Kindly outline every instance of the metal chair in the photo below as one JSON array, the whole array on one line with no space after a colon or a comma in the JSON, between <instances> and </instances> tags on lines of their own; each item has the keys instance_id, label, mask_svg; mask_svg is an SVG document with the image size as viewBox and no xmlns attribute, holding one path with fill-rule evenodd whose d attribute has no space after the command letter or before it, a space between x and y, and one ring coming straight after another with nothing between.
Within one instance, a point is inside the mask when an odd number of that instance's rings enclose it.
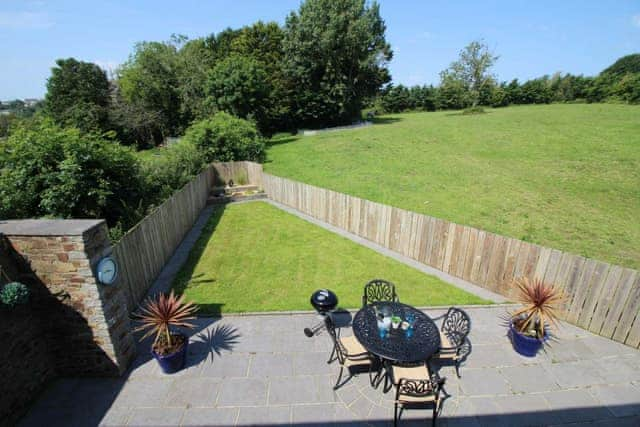
<instances>
[{"instance_id":1,"label":"metal chair","mask_svg":"<svg viewBox=\"0 0 640 427\"><path fill-rule=\"evenodd\" d=\"M365 349L355 336L340 337L340 329L335 327L334 321L330 316L326 316L325 321L326 328L333 342L333 347L331 355L327 363L331 363L335 360L338 360L340 367L340 372L337 381L333 388L335 390L350 380L353 376L352 368L364 367L368 367L370 380L372 384L374 383L373 374L373 366L377 361L375 357ZM349 372L349 376L342 384L340 383L345 367Z\"/></svg>"},{"instance_id":2,"label":"metal chair","mask_svg":"<svg viewBox=\"0 0 640 427\"><path fill-rule=\"evenodd\" d=\"M455 363L456 375L460 378L459 368L460 364L467 356L470 352L471 348L471 344L467 338L471 328L471 321L466 312L458 308L451 307L444 316L440 331L441 346L439 352L434 357L441 361L451 361Z\"/></svg>"},{"instance_id":3,"label":"metal chair","mask_svg":"<svg viewBox=\"0 0 640 427\"><path fill-rule=\"evenodd\" d=\"M395 290L395 285L388 281L381 279L375 279L368 282L364 287L363 302L363 307L374 302L398 302L399 300Z\"/></svg>"},{"instance_id":4,"label":"metal chair","mask_svg":"<svg viewBox=\"0 0 640 427\"><path fill-rule=\"evenodd\" d=\"M446 379L438 376L437 372L430 369L428 363L426 363L416 366L409 367L397 366L393 366L391 370L392 376L392 380L396 389L394 405L394 426L396 426L404 409L408 408L425 407L432 406L433 413L432 418L432 426L435 426L442 400L440 394Z\"/></svg>"}]
</instances>

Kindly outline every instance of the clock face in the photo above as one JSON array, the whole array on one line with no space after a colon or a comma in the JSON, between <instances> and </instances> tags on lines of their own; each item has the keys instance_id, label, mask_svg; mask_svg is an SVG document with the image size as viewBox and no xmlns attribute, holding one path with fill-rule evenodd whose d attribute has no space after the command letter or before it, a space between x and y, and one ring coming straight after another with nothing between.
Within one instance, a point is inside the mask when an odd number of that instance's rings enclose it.
<instances>
[{"instance_id":1,"label":"clock face","mask_svg":"<svg viewBox=\"0 0 640 427\"><path fill-rule=\"evenodd\" d=\"M117 266L114 259L110 257L104 257L99 263L97 269L98 276L98 280L103 284L109 285L114 283L117 275Z\"/></svg>"}]
</instances>

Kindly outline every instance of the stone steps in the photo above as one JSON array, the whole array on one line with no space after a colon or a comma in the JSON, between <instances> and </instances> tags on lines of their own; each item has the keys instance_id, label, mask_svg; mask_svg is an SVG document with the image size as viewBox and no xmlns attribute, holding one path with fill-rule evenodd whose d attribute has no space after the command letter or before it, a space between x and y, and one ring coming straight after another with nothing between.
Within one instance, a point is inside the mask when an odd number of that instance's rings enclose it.
<instances>
[{"instance_id":1,"label":"stone steps","mask_svg":"<svg viewBox=\"0 0 640 427\"><path fill-rule=\"evenodd\" d=\"M215 187L212 189L212 193L217 195L223 193L226 195L230 196L234 194L240 193L253 192L259 192L260 188L256 185L250 184L245 185L235 185L232 187L227 186L221 187Z\"/></svg>"},{"instance_id":2,"label":"stone steps","mask_svg":"<svg viewBox=\"0 0 640 427\"><path fill-rule=\"evenodd\" d=\"M225 204L227 203L248 200L265 199L267 198L266 194L254 185L243 185L245 186L223 187L217 187L212 190L207 200L207 205Z\"/></svg>"}]
</instances>

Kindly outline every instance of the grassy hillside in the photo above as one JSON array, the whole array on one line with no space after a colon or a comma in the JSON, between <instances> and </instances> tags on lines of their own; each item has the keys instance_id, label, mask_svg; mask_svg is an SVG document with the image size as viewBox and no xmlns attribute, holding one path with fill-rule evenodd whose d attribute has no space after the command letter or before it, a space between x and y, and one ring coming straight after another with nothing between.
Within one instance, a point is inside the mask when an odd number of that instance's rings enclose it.
<instances>
[{"instance_id":1,"label":"grassy hillside","mask_svg":"<svg viewBox=\"0 0 640 427\"><path fill-rule=\"evenodd\" d=\"M273 141L268 152L267 172L521 239L626 266L640 268L640 106L596 104L522 106L491 110L484 115L466 116L454 112L410 113L382 117L377 125L361 129L331 132L315 136L280 138Z\"/></svg>"}]
</instances>

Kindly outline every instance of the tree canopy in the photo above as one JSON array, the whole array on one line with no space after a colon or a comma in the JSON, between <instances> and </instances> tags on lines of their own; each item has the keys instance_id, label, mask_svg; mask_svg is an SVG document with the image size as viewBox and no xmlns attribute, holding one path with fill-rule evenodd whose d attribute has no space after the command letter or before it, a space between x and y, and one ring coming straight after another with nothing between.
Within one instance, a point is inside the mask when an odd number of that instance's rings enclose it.
<instances>
[{"instance_id":1,"label":"tree canopy","mask_svg":"<svg viewBox=\"0 0 640 427\"><path fill-rule=\"evenodd\" d=\"M460 85L465 88L468 95L469 103L474 107L479 103L481 94L483 87L493 81L493 76L488 72L499 57L491 53L487 45L482 41L473 41L462 50L459 55L459 59L451 64L449 68L441 73L442 84L453 86Z\"/></svg>"},{"instance_id":2,"label":"tree canopy","mask_svg":"<svg viewBox=\"0 0 640 427\"><path fill-rule=\"evenodd\" d=\"M313 126L343 124L350 123L358 117L365 98L376 94L382 85L391 80L387 65L392 56L391 49L385 38L386 26L379 13L379 5L374 2L368 6L364 0L307 0L301 4L298 12L292 12L286 20L284 43L284 68L289 87L295 88L293 103L295 109L294 114L303 125Z\"/></svg>"},{"instance_id":3,"label":"tree canopy","mask_svg":"<svg viewBox=\"0 0 640 427\"><path fill-rule=\"evenodd\" d=\"M109 83L106 73L97 65L77 60L73 58L58 59L50 77L47 82L47 92L45 98L45 111L57 124L76 127L84 131L99 130L106 130L108 119L108 109L110 101L110 94Z\"/></svg>"},{"instance_id":4,"label":"tree canopy","mask_svg":"<svg viewBox=\"0 0 640 427\"><path fill-rule=\"evenodd\" d=\"M136 45L134 53L130 57L122 66L118 73L118 84L124 99L129 103L150 112L156 112L161 118L161 130L165 137L179 135L184 129L184 121L182 115L180 89L180 63L178 59L178 47L181 40L175 40L171 42L143 42Z\"/></svg>"}]
</instances>

